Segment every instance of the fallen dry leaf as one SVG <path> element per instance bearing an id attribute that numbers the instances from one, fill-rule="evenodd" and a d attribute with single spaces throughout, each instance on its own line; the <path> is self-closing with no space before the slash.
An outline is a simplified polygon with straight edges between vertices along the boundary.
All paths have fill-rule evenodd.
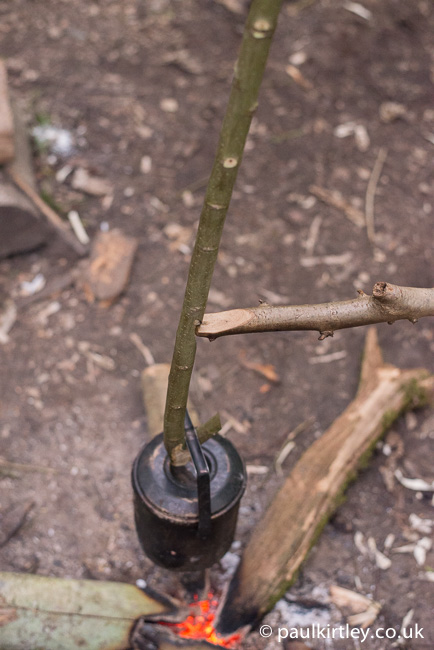
<path id="1" fill-rule="evenodd" d="M 280 382 L 280 378 L 272 364 L 263 364 L 255 362 L 248 361 L 246 357 L 246 350 L 241 350 L 239 354 L 239 359 L 242 365 L 247 368 L 252 370 L 266 377 L 270 381 L 276 383 Z"/>

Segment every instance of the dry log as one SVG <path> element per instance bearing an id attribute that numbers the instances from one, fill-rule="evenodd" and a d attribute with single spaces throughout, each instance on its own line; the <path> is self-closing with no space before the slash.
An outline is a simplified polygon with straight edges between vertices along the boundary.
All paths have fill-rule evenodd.
<path id="1" fill-rule="evenodd" d="M 3 164 L 13 159 L 15 150 L 14 143 L 14 129 L 13 116 L 9 96 L 7 81 L 7 71 L 4 61 L 0 59 L 0 164 Z"/>
<path id="2" fill-rule="evenodd" d="M 409 320 L 415 324 L 420 317 L 434 316 L 434 289 L 424 288 L 402 287 L 386 282 L 378 282 L 374 285 L 372 297 L 359 290 L 359 297 L 352 300 L 305 305 L 273 306 L 265 304 L 252 308 L 237 309 L 204 315 L 202 322 L 196 331 L 197 336 L 206 337 L 212 340 L 221 336 L 256 332 L 317 330 L 320 334 L 320 340 L 332 335 L 336 330 L 385 322 L 392 323 L 401 319 Z"/>
<path id="3" fill-rule="evenodd" d="M 356 397 L 334 423 L 302 456 L 271 503 L 262 521 L 255 529 L 242 557 L 239 567 L 230 585 L 221 613 L 218 626 L 219 631 L 226 634 L 246 625 L 254 624 L 269 610 L 290 585 L 312 545 L 339 501 L 340 496 L 362 461 L 373 448 L 380 437 L 402 411 L 408 408 L 426 403 L 434 388 L 434 377 L 424 369 L 403 370 L 383 362 L 375 329 L 369 329 L 367 336 L 359 390 Z"/>

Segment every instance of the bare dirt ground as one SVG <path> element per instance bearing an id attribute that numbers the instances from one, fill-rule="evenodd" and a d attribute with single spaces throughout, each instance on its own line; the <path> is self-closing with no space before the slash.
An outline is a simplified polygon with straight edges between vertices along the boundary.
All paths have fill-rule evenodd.
<path id="1" fill-rule="evenodd" d="M 131 462 L 147 437 L 139 374 L 147 364 L 129 337 L 136 332 L 159 363 L 170 361 L 195 228 L 225 106 L 244 20 L 242 4 L 238 13 L 215 1 L 182 0 L 114 1 L 0 0 L 0 55 L 6 58 L 12 93 L 33 126 L 44 121 L 71 132 L 75 149 L 65 157 L 47 150 L 36 152 L 35 163 L 39 185 L 64 213 L 77 209 L 91 237 L 102 227 L 119 228 L 140 240 L 130 282 L 119 302 L 106 309 L 87 302 L 84 293 L 73 285 L 46 300 L 21 301 L 9 342 L 0 347 L 1 456 L 9 461 L 52 468 L 52 473 L 37 471 L 0 476 L 2 517 L 33 500 L 36 504 L 21 530 L 0 549 L 0 569 L 64 577 L 127 581 L 146 578 L 153 586 L 176 594 L 178 579 L 154 567 L 142 554 L 134 529 L 130 480 Z M 272 303 L 306 303 L 351 298 L 359 288 L 369 293 L 378 279 L 410 286 L 432 286 L 433 153 L 434 7 L 429 0 L 363 0 L 364 16 L 357 15 L 351 3 L 322 1 L 285 3 L 226 226 L 207 311 L 257 304 L 258 297 Z M 202 421 L 219 410 L 247 464 L 271 468 L 269 475 L 252 474 L 240 514 L 237 538 L 244 544 L 281 479 L 271 469 L 288 432 L 312 418 L 283 467 L 286 473 L 300 454 L 330 424 L 356 394 L 364 331 L 358 328 L 319 342 L 316 333 L 274 333 L 199 342 L 193 393 Z M 433 535 L 412 529 L 410 515 L 434 519 L 432 494 L 408 490 L 392 479 L 388 490 L 381 469 L 390 467 L 389 451 L 398 449 L 397 465 L 405 476 L 433 481 L 434 418 L 429 410 L 400 419 L 386 448 L 379 447 L 371 462 L 348 491 L 348 498 L 321 536 L 290 595 L 319 600 L 332 583 L 365 593 L 383 604 L 375 626 L 397 628 L 410 609 L 425 636 L 406 647 L 431 649 L 434 643 L 433 584 L 426 578 L 434 563 L 432 550 L 419 567 L 412 553 L 393 553 L 393 549 Z M 42 273 L 48 282 L 75 268 L 78 259 L 55 235 L 44 250 L 0 261 L 0 297 L 19 301 L 21 282 Z M 423 366 L 434 372 L 432 323 L 428 319 L 415 325 L 405 322 L 377 328 L 386 360 L 402 367 Z M 363 213 L 369 179 L 380 151 L 387 154 L 375 194 L 375 245 L 343 212 L 316 199 L 309 189 L 312 184 L 341 193 L 344 199 Z M 81 167 L 109 181 L 109 197 L 90 197 L 71 187 L 71 177 L 55 176 L 64 166 Z M 390 569 L 382 571 L 353 541 L 358 531 L 384 549 L 385 538 L 393 534 Z M 281 380 L 274 384 L 240 363 L 243 349 L 248 360 L 273 365 Z M 276 639 L 264 640 L 255 632 L 245 644 L 245 648 L 281 648 Z M 310 641 L 313 648 L 350 648 L 354 642 Z M 290 626 L 294 619 L 282 607 L 267 619 Z M 391 647 L 389 641 L 368 640 L 362 647 L 377 649 Z M 98 365 L 94 352 L 112 360 Z"/>

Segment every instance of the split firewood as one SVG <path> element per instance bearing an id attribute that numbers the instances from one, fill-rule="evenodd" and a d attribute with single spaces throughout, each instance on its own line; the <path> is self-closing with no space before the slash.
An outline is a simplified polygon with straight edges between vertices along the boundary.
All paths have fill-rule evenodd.
<path id="1" fill-rule="evenodd" d="M 14 142 L 14 129 L 13 116 L 9 96 L 7 80 L 7 71 L 4 61 L 0 59 L 0 164 L 3 164 L 13 159 L 15 147 Z"/>
<path id="2" fill-rule="evenodd" d="M 79 282 L 85 291 L 87 299 L 91 302 L 98 300 L 102 302 L 103 306 L 109 306 L 125 289 L 128 283 L 134 258 L 138 244 L 137 239 L 124 235 L 118 228 L 110 231 L 98 233 L 93 243 L 89 261 L 85 262 Z"/>
<path id="3" fill-rule="evenodd" d="M 240 564 L 230 585 L 217 627 L 221 633 L 230 633 L 246 625 L 254 624 L 268 611 L 293 581 L 309 550 L 337 504 L 342 492 L 362 461 L 400 413 L 409 408 L 426 404 L 434 389 L 434 377 L 424 369 L 403 370 L 383 362 L 375 329 L 370 329 L 367 335 L 359 389 L 356 397 L 334 423 L 302 456 L 271 503 L 263 519 L 255 529 L 242 557 Z"/>

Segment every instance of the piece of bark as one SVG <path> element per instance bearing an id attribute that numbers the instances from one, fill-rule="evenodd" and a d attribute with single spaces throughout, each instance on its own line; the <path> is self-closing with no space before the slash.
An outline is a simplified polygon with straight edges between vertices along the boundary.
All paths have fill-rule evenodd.
<path id="1" fill-rule="evenodd" d="M 9 96 L 7 80 L 7 71 L 4 61 L 0 59 L 0 164 L 3 164 L 13 159 L 15 151 L 14 138 L 14 127 L 13 116 Z"/>
<path id="2" fill-rule="evenodd" d="M 434 377 L 424 369 L 403 370 L 383 362 L 375 329 L 369 329 L 367 335 L 359 389 L 356 397 L 332 425 L 302 456 L 271 503 L 263 519 L 255 529 L 242 557 L 240 564 L 228 590 L 218 624 L 218 631 L 230 633 L 246 625 L 255 624 L 274 604 L 290 585 L 312 545 L 338 503 L 341 494 L 363 460 L 384 432 L 404 409 L 426 402 L 432 396 Z"/>
<path id="3" fill-rule="evenodd" d="M 128 283 L 132 266 L 138 243 L 137 239 L 124 235 L 118 228 L 110 231 L 98 233 L 93 243 L 90 258 L 84 265 L 80 280 L 89 301 L 100 300 L 108 306 L 124 291 Z"/>

